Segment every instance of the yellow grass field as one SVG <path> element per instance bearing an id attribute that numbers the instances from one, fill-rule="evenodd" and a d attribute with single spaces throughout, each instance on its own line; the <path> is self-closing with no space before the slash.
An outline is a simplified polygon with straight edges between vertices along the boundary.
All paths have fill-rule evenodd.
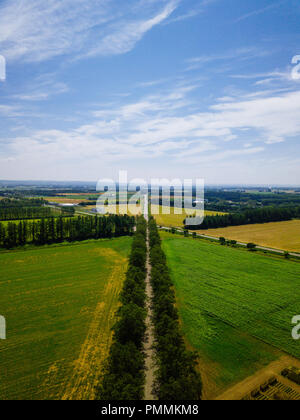
<path id="1" fill-rule="evenodd" d="M 192 209 L 187 209 L 182 211 L 182 214 L 174 214 L 175 209 L 164 206 L 153 205 L 151 207 L 151 211 L 158 225 L 169 227 L 183 227 L 183 223 L 186 217 L 189 216 L 195 215 L 196 211 Z M 225 214 L 223 213 L 219 213 L 211 211 L 205 211 L 205 215 L 210 216 L 210 215 Z M 170 210 L 170 214 L 162 214 L 163 210 L 168 211 Z M 159 210 L 159 214 L 153 214 L 158 212 Z"/>
<path id="2" fill-rule="evenodd" d="M 295 252 L 300 252 L 300 220 L 291 220 L 293 221 L 288 221 L 272 223 L 239 226 L 215 229 L 203 230 L 197 232 L 217 237 L 225 237 L 226 239 L 235 240 L 247 243 L 252 242 L 258 245 Z"/>
<path id="3" fill-rule="evenodd" d="M 174 208 L 172 207 L 170 208 L 166 206 L 152 205 L 151 207 L 151 211 L 158 224 L 159 225 L 167 227 L 183 227 L 183 220 L 188 216 L 196 215 L 196 211 L 191 209 L 187 209 L 186 212 L 182 209 L 182 214 L 174 214 Z M 205 215 L 214 215 L 219 214 L 221 215 L 225 213 L 220 213 L 209 211 L 205 211 Z M 112 213 L 112 206 L 107 206 L 107 213 Z M 161 214 L 165 211 L 170 211 L 170 214 Z M 117 214 L 119 214 L 119 206 L 117 206 Z M 129 212 L 128 213 L 129 215 L 133 215 Z M 90 209 L 89 206 L 85 208 Z M 160 214 L 153 214 L 158 212 Z"/>
<path id="4" fill-rule="evenodd" d="M 127 259 L 132 240 L 128 236 L 111 240 L 88 241 L 78 244 L 65 244 L 57 246 L 41 247 L 27 251 L 19 250 L 0 253 L 1 276 L 0 283 L 0 309 L 7 322 L 7 340 L 0 340 L 0 400 L 15 399 L 35 399 L 92 400 L 96 397 L 95 393 L 112 340 L 112 327 L 115 322 L 115 313 L 119 305 L 118 300 L 127 267 Z"/>
<path id="5" fill-rule="evenodd" d="M 42 197 L 45 199 L 50 202 L 57 203 L 65 203 L 74 204 L 78 204 L 82 202 L 89 202 L 89 200 L 85 199 L 81 199 L 58 197 Z"/>

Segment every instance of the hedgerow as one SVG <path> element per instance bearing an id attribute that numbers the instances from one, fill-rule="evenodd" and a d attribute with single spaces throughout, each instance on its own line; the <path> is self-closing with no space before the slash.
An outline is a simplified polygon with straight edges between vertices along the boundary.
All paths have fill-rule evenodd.
<path id="1" fill-rule="evenodd" d="M 175 305 L 176 299 L 172 281 L 170 277 L 165 255 L 161 247 L 161 242 L 155 221 L 152 217 L 149 222 L 150 254 L 150 258 L 152 267 L 151 274 L 151 279 L 153 291 L 153 306 L 155 333 L 155 347 L 157 359 L 157 368 L 154 392 L 159 400 L 196 400 L 201 399 L 202 389 L 202 384 L 200 374 L 196 371 L 197 359 L 197 354 L 187 350 L 180 330 L 178 312 Z"/>
<path id="2" fill-rule="evenodd" d="M 105 370 L 99 387 L 97 391 L 98 399 L 103 400 L 138 400 L 143 399 L 144 394 L 145 372 L 145 357 L 143 349 L 143 344 L 146 331 L 146 323 L 145 323 L 147 312 L 145 308 L 146 298 L 145 288 L 147 249 L 146 244 L 147 227 L 145 219 L 140 216 L 137 220 L 136 232 L 134 236 L 131 253 L 129 260 L 129 266 L 123 288 L 120 297 L 121 306 L 117 314 L 118 319 L 113 329 L 114 333 L 113 341 Z"/>

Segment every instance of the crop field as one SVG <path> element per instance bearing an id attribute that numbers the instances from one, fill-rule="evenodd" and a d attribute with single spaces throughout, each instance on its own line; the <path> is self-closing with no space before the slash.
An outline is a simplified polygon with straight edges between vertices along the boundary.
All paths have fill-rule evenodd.
<path id="1" fill-rule="evenodd" d="M 169 208 L 170 207 L 154 205 L 151 207 L 151 211 L 155 218 L 158 225 L 169 227 L 183 227 L 185 218 L 193 215 L 197 215 L 196 211 L 192 209 L 187 209 L 182 211 L 182 214 L 174 214 L 175 210 L 173 207 Z M 219 213 L 211 211 L 205 211 L 205 215 L 209 216 L 218 214 L 221 215 L 225 213 Z M 163 211 L 167 211 L 171 214 L 163 214 Z M 158 212 L 160 214 L 154 214 Z"/>
<path id="2" fill-rule="evenodd" d="M 228 228 L 211 229 L 204 231 L 200 231 L 198 232 L 218 237 L 224 236 L 227 239 L 235 240 L 247 243 L 252 242 L 258 245 L 295 252 L 300 252 L 300 220 L 290 220 L 292 221 L 287 221 L 272 223 L 259 224 L 227 227 Z"/>
<path id="3" fill-rule="evenodd" d="M 0 284 L 0 313 L 7 319 L 7 340 L 0 342 L 0 400 L 7 399 L 93 399 L 101 371 L 110 346 L 115 312 L 118 306 L 118 295 L 122 287 L 127 265 L 127 258 L 132 240 L 128 236 L 119 239 L 94 241 L 36 248 L 35 250 L 0 252 L 1 275 Z"/>
<path id="4" fill-rule="evenodd" d="M 300 343 L 291 338 L 292 325 L 290 320 L 299 313 L 300 263 L 257 254 L 244 250 L 234 249 L 205 241 L 180 237 L 162 232 L 163 246 L 174 283 L 182 326 L 188 344 L 199 352 L 200 358 L 199 366 L 202 373 L 206 397 L 215 397 L 225 389 L 241 381 L 283 355 L 283 351 L 300 359 Z"/>
<path id="5" fill-rule="evenodd" d="M 84 202 L 88 203 L 90 201 L 86 198 L 88 197 L 83 197 L 73 196 L 68 198 L 66 197 L 41 197 L 43 198 L 49 202 L 65 204 L 67 203 L 70 204 L 78 204 L 82 202 Z"/>

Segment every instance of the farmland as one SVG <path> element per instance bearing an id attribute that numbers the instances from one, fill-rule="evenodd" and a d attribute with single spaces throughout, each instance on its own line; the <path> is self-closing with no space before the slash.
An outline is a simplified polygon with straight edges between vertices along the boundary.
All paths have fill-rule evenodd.
<path id="1" fill-rule="evenodd" d="M 197 215 L 197 211 L 190 209 L 182 210 L 182 214 L 175 214 L 175 210 L 174 207 L 170 207 L 154 205 L 151 206 L 152 212 L 156 220 L 157 224 L 162 226 L 169 227 L 183 227 L 185 218 L 188 216 Z M 205 211 L 205 215 L 211 215 L 211 216 L 219 214 L 223 214 L 224 213 L 209 211 Z M 163 211 L 170 212 L 170 214 L 163 214 Z M 160 214 L 154 214 L 158 212 Z"/>
<path id="2" fill-rule="evenodd" d="M 237 226 L 233 226 L 225 228 L 214 229 L 210 229 L 206 231 L 199 231 L 199 233 L 204 233 L 213 236 L 219 237 L 223 236 L 231 240 L 235 240 L 247 243 L 252 242 L 258 245 L 295 252 L 300 252 L 300 220 L 290 220 L 292 221 L 287 221 L 271 223 Z"/>
<path id="3" fill-rule="evenodd" d="M 299 343 L 291 339 L 291 319 L 300 311 L 296 292 L 300 286 L 300 265 L 296 262 L 275 259 L 243 250 L 225 247 L 202 240 L 196 240 L 163 233 L 163 248 L 166 253 L 168 263 L 175 286 L 179 311 L 185 336 L 188 344 L 200 353 L 200 368 L 203 377 L 205 397 L 214 397 L 230 386 L 244 379 L 283 355 L 283 351 L 300 359 L 300 350 Z"/>
<path id="4" fill-rule="evenodd" d="M 20 250 L 0 253 L 1 276 L 0 285 L 0 301 L 1 313 L 7 320 L 7 340 L 0 343 L 0 366 L 1 372 L 0 399 L 94 399 L 94 389 L 110 346 L 115 311 L 118 306 L 118 294 L 122 287 L 127 265 L 127 258 L 131 244 L 131 238 L 124 237 L 119 239 L 94 241 L 94 240 L 79 243 L 45 246 L 26 251 Z"/>

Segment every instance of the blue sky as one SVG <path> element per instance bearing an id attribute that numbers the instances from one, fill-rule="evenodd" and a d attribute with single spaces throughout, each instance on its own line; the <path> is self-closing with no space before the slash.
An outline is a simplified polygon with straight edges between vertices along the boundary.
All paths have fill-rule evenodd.
<path id="1" fill-rule="evenodd" d="M 128 170 L 129 177 L 156 178 L 204 178 L 207 184 L 300 184 L 300 80 L 297 76 L 297 58 L 292 65 L 292 58 L 300 54 L 300 5 L 298 0 L 50 0 L 1 0 L 0 5 L 0 54 L 6 58 L 6 80 L 0 83 L 0 179 L 31 180 L 78 180 L 95 181 L 102 177 L 116 178 L 119 170 Z"/>

